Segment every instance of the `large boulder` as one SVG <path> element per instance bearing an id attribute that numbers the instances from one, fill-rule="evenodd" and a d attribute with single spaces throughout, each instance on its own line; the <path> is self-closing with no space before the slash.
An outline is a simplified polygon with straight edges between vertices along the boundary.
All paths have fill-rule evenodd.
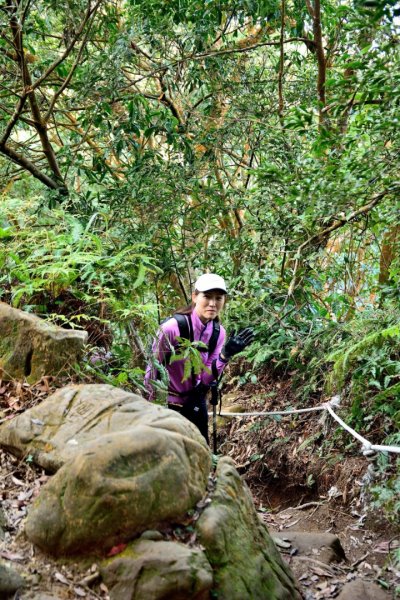
<path id="1" fill-rule="evenodd" d="M 219 600 L 241 600 L 247 597 L 256 600 L 300 600 L 301 596 L 289 567 L 284 562 L 266 528 L 257 515 L 248 487 L 242 480 L 230 458 L 223 458 L 219 460 L 216 474 L 217 482 L 211 503 L 206 507 L 197 524 L 198 537 L 205 550 L 206 555 L 215 572 L 215 582 L 214 591 Z"/>
<path id="2" fill-rule="evenodd" d="M 0 426 L 0 446 L 18 456 L 30 455 L 34 462 L 51 472 L 55 472 L 68 461 L 74 458 L 104 435 L 129 431 L 138 426 L 146 426 L 150 439 L 155 429 L 159 429 L 173 437 L 178 435 L 197 445 L 200 464 L 208 465 L 208 448 L 203 437 L 195 426 L 175 412 L 148 402 L 137 395 L 106 384 L 69 385 L 55 392 L 39 405 L 6 422 Z"/>
<path id="3" fill-rule="evenodd" d="M 15 379 L 26 379 L 30 384 L 35 382 L 45 375 L 57 375 L 66 371 L 78 361 L 87 338 L 87 333 L 82 331 L 68 330 L 53 325 L 33 315 L 11 307 L 0 301 L 0 378 L 4 380 Z"/>
<path id="4" fill-rule="evenodd" d="M 258 518 L 250 493 L 230 459 L 220 459 L 216 475 L 216 487 L 209 502 L 198 504 L 206 492 L 211 465 L 211 454 L 203 437 L 195 426 L 176 412 L 147 402 L 137 395 L 106 385 L 79 385 L 61 389 L 39 405 L 0 427 L 0 444 L 20 455 L 30 454 L 37 463 L 56 472 L 43 488 L 29 511 L 25 524 L 27 538 L 51 555 L 106 554 L 143 535 L 128 546 L 125 552 L 103 566 L 103 576 L 110 588 L 112 600 L 127 598 L 158 600 L 167 598 L 203 600 L 215 596 L 222 600 L 265 600 L 297 600 L 301 599 L 290 571 L 281 558 L 265 526 Z M 190 544 L 200 543 L 202 547 L 187 547 L 170 541 L 171 525 L 185 526 L 189 512 L 206 505 L 190 535 Z"/>
<path id="5" fill-rule="evenodd" d="M 26 523 L 26 532 L 30 540 L 46 551 L 56 555 L 80 554 L 95 551 L 105 551 L 117 543 L 129 541 L 147 529 L 156 528 L 168 522 L 178 522 L 204 495 L 211 465 L 211 455 L 204 438 L 193 424 L 177 413 L 145 401 L 138 396 L 107 385 L 82 385 L 61 389 L 37 407 L 26 412 L 1 428 L 0 435 L 1 444 L 21 454 L 29 453 L 40 465 L 59 469 L 43 489 L 30 511 Z"/>
<path id="6" fill-rule="evenodd" d="M 109 590 L 111 600 L 120 600 L 124 599 L 137 600 L 163 600 L 170 598 L 176 600 L 209 600 L 213 581 L 213 574 L 212 569 L 204 553 L 199 549 L 190 548 L 180 543 L 171 541 L 154 541 L 139 539 L 131 544 L 119 555 L 110 559 L 101 566 L 101 574 Z"/>
<path id="7" fill-rule="evenodd" d="M 102 436 L 60 469 L 46 485 L 30 511 L 26 521 L 26 533 L 29 539 L 44 550 L 55 555 L 70 555 L 105 550 L 116 544 L 132 539 L 147 529 L 159 527 L 169 522 L 179 522 L 204 494 L 210 465 L 208 454 L 194 439 L 143 425 L 138 425 L 131 430 Z"/>

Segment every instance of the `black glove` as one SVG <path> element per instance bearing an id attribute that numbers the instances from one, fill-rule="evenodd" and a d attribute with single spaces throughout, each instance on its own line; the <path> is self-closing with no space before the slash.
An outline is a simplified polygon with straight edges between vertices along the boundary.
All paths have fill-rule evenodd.
<path id="1" fill-rule="evenodd" d="M 250 327 L 248 327 L 236 333 L 234 331 L 229 337 L 224 346 L 221 352 L 221 358 L 224 360 L 229 360 L 233 356 L 243 351 L 254 340 L 254 336 L 253 331 Z"/>

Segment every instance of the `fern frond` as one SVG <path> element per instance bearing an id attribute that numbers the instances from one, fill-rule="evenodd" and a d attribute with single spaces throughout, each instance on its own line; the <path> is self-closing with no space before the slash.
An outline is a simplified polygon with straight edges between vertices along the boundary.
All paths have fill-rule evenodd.
<path id="1" fill-rule="evenodd" d="M 397 396 L 399 396 L 400 398 L 400 382 L 398 382 L 390 387 L 378 393 L 374 398 L 374 402 L 379 402 L 383 400 Z"/>
<path id="2" fill-rule="evenodd" d="M 361 355 L 366 351 L 374 347 L 380 347 L 386 340 L 391 339 L 400 338 L 400 325 L 397 324 L 390 327 L 368 335 L 345 351 L 343 349 L 336 351 L 327 357 L 327 362 L 334 362 L 333 371 L 331 377 L 334 378 L 337 389 L 340 389 L 343 385 L 347 375 L 355 359 Z"/>

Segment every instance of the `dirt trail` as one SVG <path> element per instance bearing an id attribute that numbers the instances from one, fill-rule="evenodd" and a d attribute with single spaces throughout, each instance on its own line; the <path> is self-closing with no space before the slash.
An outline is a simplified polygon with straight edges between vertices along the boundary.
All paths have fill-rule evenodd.
<path id="1" fill-rule="evenodd" d="M 346 557 L 345 561 L 330 563 L 327 568 L 317 554 L 306 557 L 301 555 L 301 561 L 297 560 L 296 544 L 292 544 L 289 549 L 279 549 L 291 566 L 301 585 L 302 591 L 306 600 L 317 600 L 336 597 L 346 583 L 358 577 L 365 581 L 378 583 L 388 594 L 388 598 L 396 598 L 395 589 L 400 583 L 400 573 L 394 562 L 394 550 L 399 547 L 399 538 L 392 529 L 379 530 L 373 527 L 374 523 L 369 521 L 362 515 L 332 500 L 326 500 L 319 503 L 315 502 L 305 503 L 302 509 L 287 509 L 274 513 L 264 513 L 263 519 L 273 536 L 276 531 L 285 537 L 285 532 L 307 532 L 332 533 L 337 535 Z"/>
<path id="2" fill-rule="evenodd" d="M 219 425 L 219 442 L 222 453 L 231 456 L 252 491 L 258 513 L 272 534 L 297 531 L 312 532 L 329 532 L 338 536 L 347 558 L 346 562 L 325 565 L 312 555 L 299 558 L 295 545 L 290 544 L 280 550 L 293 569 L 300 583 L 305 600 L 317 600 L 337 597 L 344 584 L 356 577 L 375 582 L 388 591 L 388 598 L 396 598 L 396 587 L 400 586 L 399 564 L 395 565 L 395 553 L 399 546 L 399 530 L 373 515 L 366 515 L 363 477 L 367 474 L 368 461 L 363 457 L 345 454 L 335 449 L 330 456 L 321 455 L 321 424 L 316 415 L 307 419 L 303 418 L 265 422 L 261 427 L 258 420 L 234 419 Z M 21 461 L 0 450 L 0 487 L 1 507 L 6 516 L 5 537 L 0 540 L 0 558 L 25 575 L 29 582 L 29 589 L 20 596 L 21 600 L 43 600 L 47 594 L 62 600 L 75 600 L 79 598 L 109 600 L 107 588 L 100 581 L 95 559 L 77 563 L 71 560 L 55 560 L 39 551 L 26 541 L 22 532 L 24 519 L 30 505 L 48 479 L 45 472 L 31 464 L 28 457 Z M 7 385 L 0 388 L 0 407 L 3 419 L 32 406 L 55 389 L 45 380 L 36 386 Z M 246 409 L 264 406 L 284 406 L 291 402 L 283 394 L 280 399 L 270 395 L 271 389 L 263 387 L 261 404 L 259 392 L 247 394 L 234 392 L 228 400 L 236 404 L 243 403 Z"/>
<path id="3" fill-rule="evenodd" d="M 387 592 L 387 598 L 400 598 L 400 535 L 399 524 L 390 523 L 377 512 L 369 512 L 370 498 L 368 492 L 368 484 L 376 466 L 374 458 L 368 459 L 340 433 L 334 437 L 335 427 L 320 413 L 310 413 L 303 416 L 274 419 L 260 417 L 219 419 L 219 451 L 231 456 L 251 490 L 260 516 L 272 534 L 290 532 L 315 532 L 336 534 L 347 557 L 345 561 L 327 566 L 314 555 L 295 560 L 298 554 L 295 544 L 287 548 L 279 548 L 294 571 L 301 585 L 305 600 L 319 600 L 323 598 L 335 598 L 346 583 L 356 578 L 377 584 Z M 224 409 L 250 411 L 284 410 L 289 406 L 296 406 L 290 381 L 276 383 L 269 381 L 254 385 L 227 389 L 224 400 Z"/>

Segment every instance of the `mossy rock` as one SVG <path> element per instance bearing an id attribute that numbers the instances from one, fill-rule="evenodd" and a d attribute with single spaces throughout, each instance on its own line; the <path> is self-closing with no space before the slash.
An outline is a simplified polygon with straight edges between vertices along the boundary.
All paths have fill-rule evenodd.
<path id="1" fill-rule="evenodd" d="M 87 554 L 95 551 L 104 552 L 115 544 L 132 540 L 145 530 L 156 529 L 168 522 L 178 522 L 204 495 L 211 465 L 211 455 L 204 439 L 195 426 L 178 414 L 153 405 L 137 397 L 128 405 L 134 413 L 124 412 L 124 429 L 117 426 L 122 423 L 121 415 L 113 421 L 114 413 L 105 411 L 100 425 L 92 412 L 92 419 L 81 423 L 81 438 L 77 435 L 73 458 L 64 464 L 45 486 L 29 512 L 26 523 L 26 532 L 29 539 L 45 551 L 55 555 Z M 114 430 L 107 434 L 104 429 L 108 423 Z M 113 395 L 118 397 L 118 389 Z"/>
<path id="2" fill-rule="evenodd" d="M 101 565 L 100 569 L 103 579 L 109 590 L 111 600 L 120 600 L 125 597 L 134 600 L 163 600 L 170 598 L 176 600 L 209 600 L 213 581 L 213 574 L 212 569 L 204 553 L 199 549 L 190 548 L 180 543 L 171 541 L 154 541 L 139 539 L 130 545 L 119 555 L 108 560 Z"/>
<path id="3" fill-rule="evenodd" d="M 215 586 L 213 590 L 218 600 L 241 600 L 246 597 L 255 600 L 302 600 L 293 575 L 281 557 L 267 529 L 258 517 L 248 488 L 241 478 L 230 458 L 221 458 L 218 463 L 216 474 L 217 484 L 211 502 L 203 512 L 197 524 L 198 538 L 205 550 L 206 555 L 215 572 Z"/>
<path id="4" fill-rule="evenodd" d="M 26 379 L 30 384 L 35 382 L 45 375 L 58 375 L 66 372 L 79 361 L 87 336 L 87 332 L 64 329 L 51 324 L 33 315 L 11 307 L 5 303 L 0 302 L 0 377 L 4 380 L 17 379 L 21 380 Z"/>
<path id="5" fill-rule="evenodd" d="M 4 423 L 0 427 L 0 446 L 20 457 L 30 455 L 33 461 L 50 472 L 54 472 L 83 451 L 89 445 L 104 435 L 130 430 L 140 424 L 166 431 L 175 435 L 188 436 L 191 440 L 196 440 L 206 454 L 209 450 L 203 437 L 195 426 L 177 413 L 149 402 L 136 394 L 105 384 L 84 384 L 68 386 L 57 391 L 46 399 L 42 403 Z"/>

